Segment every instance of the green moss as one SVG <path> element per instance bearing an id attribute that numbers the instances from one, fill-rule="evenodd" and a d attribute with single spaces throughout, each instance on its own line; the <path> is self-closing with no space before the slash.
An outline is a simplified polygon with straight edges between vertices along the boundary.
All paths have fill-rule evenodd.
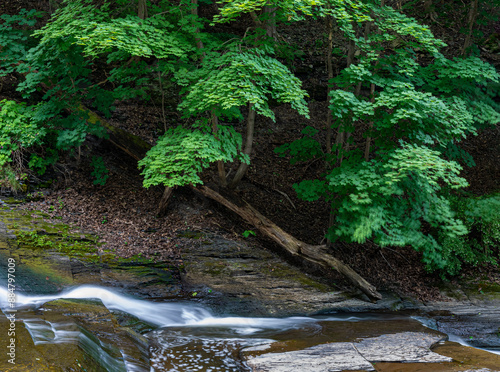
<path id="1" fill-rule="evenodd" d="M 81 238 L 76 238 L 65 233 L 61 234 L 47 234 L 42 232 L 30 231 L 26 232 L 20 231 L 17 234 L 17 242 L 20 247 L 25 247 L 35 249 L 41 249 L 48 250 L 52 249 L 69 255 L 70 256 L 76 256 L 91 257 L 91 254 L 97 253 L 97 247 L 95 241 L 82 240 Z"/>
<path id="2" fill-rule="evenodd" d="M 99 258 L 95 255 L 97 252 L 97 237 L 87 234 L 82 234 L 72 231 L 77 230 L 73 226 L 66 224 L 48 222 L 44 220 L 51 217 L 43 212 L 35 211 L 24 211 L 11 209 L 8 213 L 0 214 L 0 221 L 4 223 L 9 233 L 15 235 L 18 246 L 23 249 L 40 250 L 51 250 L 60 252 L 72 257 L 76 256 L 90 262 L 95 262 Z"/>
<path id="3" fill-rule="evenodd" d="M 227 269 L 225 264 L 220 262 L 215 262 L 210 260 L 206 260 L 203 264 L 205 268 L 205 272 L 213 276 L 222 276 Z"/>
<path id="4" fill-rule="evenodd" d="M 476 285 L 478 287 L 478 291 L 481 290 L 486 293 L 498 293 L 500 296 L 500 284 L 488 282 L 481 282 Z"/>

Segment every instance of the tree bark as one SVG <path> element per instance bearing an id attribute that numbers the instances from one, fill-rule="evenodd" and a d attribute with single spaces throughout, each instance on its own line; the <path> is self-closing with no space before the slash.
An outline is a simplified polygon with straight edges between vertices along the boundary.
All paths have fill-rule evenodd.
<path id="1" fill-rule="evenodd" d="M 237 204 L 211 189 L 205 186 L 193 187 L 192 185 L 192 189 L 213 200 L 221 204 L 241 217 L 247 222 L 251 224 L 261 233 L 267 238 L 273 241 L 283 248 L 290 254 L 303 260 L 319 265 L 327 270 L 334 269 L 346 277 L 372 301 L 380 300 L 382 297 L 375 287 L 369 283 L 351 268 L 334 257 L 330 255 L 325 245 L 314 246 L 303 242 L 297 239 L 283 230 L 256 210 L 250 204 L 240 199 Z"/>
<path id="2" fill-rule="evenodd" d="M 343 153 L 348 151 L 350 146 L 348 141 L 352 133 L 346 131 L 342 124 L 339 124 L 338 130 L 335 143 L 337 151 L 337 156 L 336 167 L 340 167 L 343 161 Z M 355 57 L 356 45 L 354 40 L 349 40 L 347 54 L 346 62 L 348 67 L 354 63 Z M 356 24 L 353 25 L 355 32 L 357 38 L 359 35 L 359 29 Z M 357 91 L 359 85 L 359 91 L 361 87 L 358 83 L 355 89 Z"/>
<path id="3" fill-rule="evenodd" d="M 265 23 L 266 35 L 271 38 L 275 39 L 277 38 L 276 19 L 276 13 L 277 7 L 270 5 L 266 5 L 263 9 L 264 14 L 266 14 Z"/>
<path id="4" fill-rule="evenodd" d="M 364 155 L 365 161 L 369 161 L 369 157 L 372 139 L 371 134 L 369 133 L 365 147 Z M 370 83 L 370 102 L 373 104 L 375 101 L 375 88 L 376 88 L 374 83 Z M 365 37 L 366 39 L 370 31 L 369 23 L 365 31 Z M 374 123 L 372 120 L 369 124 L 369 126 L 368 131 L 372 130 Z M 380 4 L 381 8 L 385 6 L 385 0 L 381 0 Z M 432 0 L 428 0 L 426 3 L 430 7 L 432 4 Z M 375 71 L 376 69 L 380 59 L 377 59 L 376 63 L 375 64 Z M 381 33 L 380 28 L 375 31 L 379 34 Z M 374 17 L 373 11 L 372 13 L 372 17 Z"/>
<path id="5" fill-rule="evenodd" d="M 333 50 L 333 16 L 327 16 L 328 47 L 327 50 L 327 72 L 328 76 L 327 95 L 327 101 L 333 88 L 330 82 L 334 77 L 332 56 Z M 333 136 L 332 119 L 332 110 L 328 107 L 326 126 L 327 126 L 326 141 L 326 151 L 327 157 L 325 163 L 325 168 L 328 172 L 331 168 L 332 140 Z M 333 213 L 332 208 L 330 208 L 330 211 L 327 228 L 330 229 L 334 225 L 335 221 L 335 217 Z M 327 245 L 331 247 L 333 242 L 327 237 Z M 336 145 L 339 139 L 343 141 L 343 138 L 337 137 Z M 330 7 L 329 3 L 327 6 Z"/>
<path id="6" fill-rule="evenodd" d="M 473 27 L 477 17 L 478 9 L 478 0 L 472 0 L 471 2 L 471 6 L 469 12 L 469 28 L 468 33 L 465 40 L 462 51 L 462 55 L 464 55 L 467 53 L 467 49 L 471 46 Z"/>
<path id="7" fill-rule="evenodd" d="M 148 17 L 147 9 L 147 5 L 146 0 L 138 0 L 138 16 L 139 18 L 144 20 L 145 19 Z"/>
<path id="8" fill-rule="evenodd" d="M 218 163 L 217 164 L 219 179 L 219 183 L 221 187 L 226 187 L 227 185 L 226 175 L 225 170 L 224 162 L 220 160 L 216 162 Z M 212 131 L 215 138 L 215 139 L 220 140 L 217 136 L 218 126 L 218 118 L 214 110 L 211 111 L 212 125 Z"/>
<path id="9" fill-rule="evenodd" d="M 191 14 L 197 17 L 198 15 L 198 0 L 191 0 L 192 7 L 191 10 Z M 199 30 L 197 27 L 195 32 L 196 36 L 196 41 L 197 47 L 199 50 L 203 50 L 204 46 L 203 47 L 203 43 L 201 40 L 198 36 L 199 32 Z M 203 55 L 201 58 L 201 63 L 203 60 Z"/>
<path id="10" fill-rule="evenodd" d="M 369 161 L 369 157 L 371 144 L 372 138 L 370 133 L 367 138 L 364 154 L 365 161 Z M 375 84 L 371 83 L 370 88 L 370 100 L 372 104 L 374 103 L 375 99 L 374 95 L 375 91 Z M 369 126 L 368 130 L 370 131 L 373 127 L 373 121 L 369 122 Z"/>
<path id="11" fill-rule="evenodd" d="M 333 46 L 333 22 L 331 16 L 327 16 L 328 45 L 327 52 L 327 72 L 328 76 L 327 93 L 327 100 L 332 90 L 332 86 L 329 80 L 333 79 L 333 64 L 332 60 Z M 326 141 L 326 152 L 329 156 L 332 152 L 332 139 L 333 135 L 332 122 L 332 113 L 330 108 L 328 108 L 326 126 L 327 126 Z"/>
<path id="12" fill-rule="evenodd" d="M 247 124 L 246 140 L 245 144 L 245 148 L 243 153 L 249 156 L 251 155 L 253 142 L 254 129 L 255 125 L 256 112 L 253 108 L 253 104 L 251 102 L 249 105 L 249 110 Z M 248 164 L 242 162 L 239 167 L 232 181 L 229 186 L 234 189 L 239 183 L 245 174 L 248 168 Z"/>
<path id="13" fill-rule="evenodd" d="M 157 212 L 157 215 L 160 217 L 165 215 L 166 211 L 166 210 L 171 199 L 171 196 L 173 192 L 174 188 L 170 187 L 165 187 L 165 189 L 161 199 L 159 205 Z"/>

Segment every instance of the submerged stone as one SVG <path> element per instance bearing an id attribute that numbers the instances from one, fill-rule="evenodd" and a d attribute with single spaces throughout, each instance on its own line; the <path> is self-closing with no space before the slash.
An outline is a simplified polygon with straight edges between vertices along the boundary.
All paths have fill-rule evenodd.
<path id="1" fill-rule="evenodd" d="M 72 321 L 76 323 L 80 332 L 77 337 L 79 346 L 90 356 L 108 370 L 117 371 L 128 371 L 127 364 L 133 365 L 136 370 L 149 370 L 149 349 L 147 340 L 142 336 L 131 329 L 122 327 L 112 313 L 104 306 L 100 300 L 60 299 L 45 303 L 42 308 L 44 320 L 49 323 L 60 323 L 64 321 Z"/>

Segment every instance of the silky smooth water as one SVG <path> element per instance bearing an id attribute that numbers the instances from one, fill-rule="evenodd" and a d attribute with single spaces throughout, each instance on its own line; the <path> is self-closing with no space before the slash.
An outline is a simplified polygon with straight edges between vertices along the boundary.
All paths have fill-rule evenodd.
<path id="1" fill-rule="evenodd" d="M 242 357 L 243 351 L 265 349 L 274 352 L 297 350 L 328 342 L 351 341 L 361 338 L 377 336 L 384 333 L 407 331 L 426 326 L 426 319 L 395 314 L 338 314 L 314 317 L 292 317 L 282 318 L 216 317 L 208 308 L 188 302 L 155 302 L 137 299 L 111 289 L 95 286 L 79 286 L 54 295 L 28 296 L 18 292 L 16 297 L 17 319 L 23 319 L 24 325 L 29 332 L 35 345 L 72 343 L 77 344 L 107 371 L 249 371 Z M 33 314 L 44 312 L 43 304 L 54 299 L 99 299 L 109 310 L 126 312 L 156 327 L 153 331 L 146 333 L 150 346 L 149 363 L 138 363 L 123 350 L 115 350 L 71 321 L 71 316 L 65 322 L 50 322 Z M 0 308 L 6 311 L 8 304 L 6 287 L 0 287 Z M 466 341 L 450 334 L 451 339 L 465 345 Z"/>

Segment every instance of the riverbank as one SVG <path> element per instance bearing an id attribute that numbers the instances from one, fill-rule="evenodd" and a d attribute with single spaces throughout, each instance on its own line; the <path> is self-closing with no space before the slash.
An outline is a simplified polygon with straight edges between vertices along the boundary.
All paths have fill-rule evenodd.
<path id="1" fill-rule="evenodd" d="M 352 285 L 339 274 L 333 271 L 320 270 L 312 265 L 305 266 L 298 262 L 270 242 L 257 235 L 251 226 L 245 224 L 222 207 L 187 189 L 176 189 L 165 215 L 158 216 L 157 209 L 163 190 L 159 188 L 144 189 L 134 160 L 109 148 L 105 141 L 92 147 L 92 151 L 103 156 L 111 172 L 105 186 L 93 185 L 90 181 L 92 169 L 83 157 L 78 164 L 72 161 L 65 165 L 66 173 L 46 177 L 53 180 L 47 189 L 33 190 L 28 193 L 27 202 L 19 207 L 27 211 L 39 210 L 53 218 L 61 218 L 64 222 L 76 224 L 81 230 L 91 232 L 99 237 L 101 248 L 112 251 L 118 256 L 126 258 L 139 255 L 157 262 L 168 262 L 179 267 L 183 266 L 183 251 L 199 242 L 183 232 L 187 230 L 200 234 L 206 234 L 267 250 L 296 265 L 303 272 L 323 277 L 327 282 L 335 284 L 335 290 L 350 291 Z M 438 273 L 428 273 L 421 261 L 421 254 L 409 247 L 393 247 L 381 248 L 369 243 L 364 245 L 338 243 L 333 253 L 336 257 L 348 264 L 381 291 L 388 291 L 423 302 L 442 300 L 440 288 L 443 282 Z M 316 214 L 316 209 L 288 194 L 293 205 L 300 211 L 301 218 L 279 221 L 286 230 L 312 244 L 318 244 L 322 241 L 306 240 L 313 235 L 321 236 L 321 224 L 305 222 L 304 217 Z M 285 199 L 270 198 L 264 186 L 244 181 L 240 194 L 257 207 L 266 206 L 265 212 L 272 206 L 284 216 L 292 205 Z M 453 287 L 458 285 L 459 281 L 468 278 L 478 284 L 500 284 L 500 273 L 493 265 L 484 265 L 477 267 L 464 267 L 460 276 L 447 278 Z"/>
<path id="2" fill-rule="evenodd" d="M 500 359 L 490 353 L 449 342 L 441 343 L 450 334 L 453 340 L 479 347 L 500 348 L 499 292 L 496 286 L 475 287 L 469 286 L 443 288 L 442 295 L 447 301 L 423 303 L 402 298 L 393 293 L 384 292 L 384 299 L 376 303 L 367 302 L 360 295 L 336 291 L 316 278 L 302 273 L 284 261 L 266 251 L 259 254 L 253 246 L 235 243 L 207 233 L 183 232 L 196 242 L 183 258 L 184 266 L 180 276 L 173 275 L 168 267 L 142 261 L 138 258 L 128 261 L 115 261 L 105 254 L 84 252 L 81 256 L 64 254 L 52 250 L 17 246 L 12 239 L 15 231 L 25 230 L 33 223 L 36 231 L 65 231 L 63 225 L 43 225 L 40 216 L 20 219 L 19 210 L 2 210 L 2 263 L 8 256 L 17 259 L 20 286 L 19 301 L 26 310 L 24 323 L 28 333 L 21 331 L 23 343 L 35 342 L 35 352 L 28 353 L 26 348 L 19 348 L 29 371 L 34 360 L 45 360 L 48 369 L 58 364 L 57 357 L 47 358 L 46 353 L 51 350 L 52 355 L 63 355 L 56 348 L 55 336 L 85 330 L 83 334 L 92 335 L 89 340 L 74 336 L 65 341 L 78 347 L 72 351 L 75 360 L 85 360 L 87 370 L 98 371 L 95 362 L 96 355 L 110 355 L 109 366 L 125 365 L 125 369 L 113 369 L 128 371 L 125 362 L 140 366 L 150 363 L 160 372 L 187 363 L 180 355 L 191 355 L 196 351 L 205 357 L 190 364 L 219 366 L 221 356 L 235 358 L 227 371 L 284 371 L 302 362 L 303 371 L 318 371 L 327 356 L 329 366 L 338 366 L 336 370 L 417 371 L 463 371 L 474 367 L 493 372 Z M 177 313 L 194 314 L 184 318 L 170 318 L 178 300 L 185 304 Z M 354 364 L 345 365 L 345 358 L 331 359 L 334 355 L 348 355 L 347 349 L 355 351 L 351 359 Z M 42 292 L 47 295 L 44 301 L 36 298 Z M 96 285 L 100 287 L 74 287 L 81 284 Z M 82 348 L 91 351 L 90 356 L 81 353 Z M 407 349 L 398 348 L 403 339 Z M 97 254 L 99 260 L 85 260 Z M 37 338 L 49 337 L 43 344 Z M 219 342 L 210 344 L 214 337 L 218 337 Z M 145 299 L 134 300 L 126 294 Z M 74 302 L 74 298 L 92 302 Z M 178 326 L 187 321 L 190 327 Z M 182 340 L 182 346 L 171 348 Z M 116 353 L 126 347 L 127 353 Z M 287 318 L 292 314 L 303 318 Z M 60 302 L 60 296 L 70 302 Z M 168 355 L 178 355 L 173 361 Z M 103 341 L 107 346 L 102 354 Z"/>

